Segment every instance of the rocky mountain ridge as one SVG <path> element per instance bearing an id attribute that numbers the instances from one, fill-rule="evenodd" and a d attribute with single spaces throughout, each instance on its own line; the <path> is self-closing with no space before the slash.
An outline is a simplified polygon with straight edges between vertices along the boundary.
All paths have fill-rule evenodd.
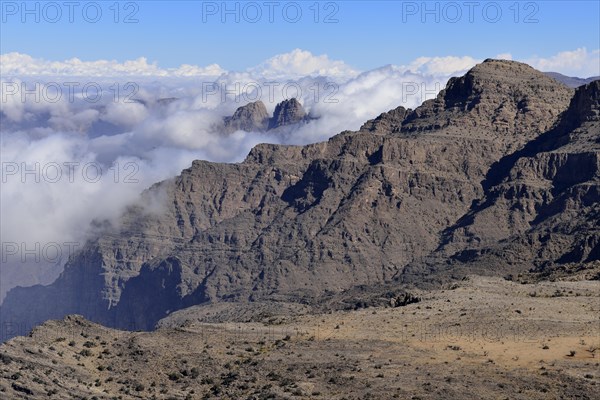
<path id="1" fill-rule="evenodd" d="M 598 261 L 597 251 L 598 154 L 597 81 L 575 91 L 526 65 L 510 61 L 486 60 L 460 78 L 453 78 L 438 96 L 412 111 L 400 107 L 365 123 L 358 132 L 342 132 L 328 141 L 305 146 L 257 145 L 240 164 L 222 164 L 198 161 L 176 178 L 155 185 L 143 194 L 141 205 L 129 208 L 120 223 L 89 243 L 70 261 L 59 279 L 50 286 L 12 289 L 2 306 L 0 318 L 15 327 L 5 338 L 45 320 L 75 313 L 108 326 L 129 329 L 152 329 L 157 322 L 174 311 L 194 305 L 230 301 L 275 301 L 309 303 L 323 295 L 342 292 L 358 285 L 377 285 L 397 281 L 412 284 L 428 280 L 447 280 L 470 269 L 485 274 L 519 273 L 569 260 L 587 265 Z M 240 125 L 264 121 L 262 107 L 254 105 L 239 112 Z M 521 252 L 524 258 L 518 263 L 506 255 L 515 251 L 507 243 L 536 243 L 538 251 Z M 301 117 L 295 104 L 281 106 L 277 120 L 284 123 Z M 142 204 L 158 197 L 166 199 L 160 213 L 149 213 Z M 536 229 L 562 229 L 563 234 L 546 236 Z M 572 228 L 581 233 L 569 237 Z"/>
<path id="2" fill-rule="evenodd" d="M 569 107 L 554 127 L 526 145 L 523 149 L 500 160 L 484 182 L 485 194 L 456 224 L 445 231 L 437 257 L 450 258 L 451 268 L 482 272 L 492 270 L 496 264 L 510 264 L 515 275 L 520 271 L 532 269 L 547 277 L 563 270 L 563 276 L 578 272 L 588 279 L 600 279 L 600 185 L 600 79 L 583 86 L 576 92 Z"/>

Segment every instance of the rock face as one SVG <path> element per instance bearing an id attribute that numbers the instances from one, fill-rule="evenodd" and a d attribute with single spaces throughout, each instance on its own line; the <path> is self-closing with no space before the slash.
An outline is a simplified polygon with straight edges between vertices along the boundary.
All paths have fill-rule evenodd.
<path id="1" fill-rule="evenodd" d="M 291 98 L 280 103 L 275 108 L 273 117 L 269 122 L 269 129 L 276 129 L 283 126 L 295 124 L 301 121 L 306 117 L 306 113 L 299 101 L 295 98 Z"/>
<path id="2" fill-rule="evenodd" d="M 361 126 L 360 131 L 365 131 L 383 133 L 396 133 L 400 132 L 402 124 L 406 117 L 412 110 L 400 106 L 395 109 L 382 114 L 376 118 L 368 121 Z"/>
<path id="3" fill-rule="evenodd" d="M 270 118 L 263 101 L 258 101 L 239 107 L 231 117 L 225 117 L 223 121 L 224 126 L 223 131 L 226 133 L 232 133 L 239 130 L 250 132 L 262 132 L 300 123 L 308 118 L 308 116 L 299 101 L 295 98 L 291 98 L 276 105 L 273 117 Z"/>
<path id="4" fill-rule="evenodd" d="M 263 101 L 256 101 L 243 106 L 239 107 L 231 117 L 226 117 L 224 120 L 225 131 L 230 133 L 240 130 L 249 132 L 254 131 L 264 131 L 268 127 L 269 121 L 269 115 Z"/>
<path id="5" fill-rule="evenodd" d="M 576 92 L 569 107 L 554 128 L 530 142 L 522 149 L 501 159 L 490 169 L 484 182 L 484 196 L 474 204 L 469 212 L 443 233 L 439 251 L 433 255 L 439 258 L 450 258 L 451 270 L 459 269 L 482 272 L 497 270 L 516 275 L 530 269 L 542 275 L 553 275 L 558 270 L 579 272 L 589 267 L 591 274 L 583 274 L 588 279 L 598 278 L 597 274 L 600 263 L 600 148 L 600 80 L 581 87 Z M 405 277 L 418 270 L 425 276 L 427 269 L 417 265 L 402 272 Z"/>
<path id="6" fill-rule="evenodd" d="M 511 61 L 495 60 L 487 60 L 473 68 L 461 78 L 451 78 L 446 87 L 436 99 L 429 100 L 408 115 L 402 125 L 401 132 L 406 133 L 424 132 L 465 137 L 494 140 L 506 152 L 514 151 L 552 127 L 560 113 L 565 109 L 573 95 L 573 91 L 527 65 Z"/>
<path id="7" fill-rule="evenodd" d="M 178 309 L 207 302 L 271 300 L 309 302 L 322 294 L 339 292 L 360 285 L 375 285 L 396 279 L 415 282 L 431 276 L 443 278 L 456 272 L 468 270 L 498 273 L 566 262 L 592 262 L 598 258 L 598 140 L 598 81 L 574 91 L 522 63 L 487 60 L 462 77 L 452 79 L 439 96 L 412 111 L 399 108 L 366 123 L 358 132 L 343 132 L 326 142 L 303 146 L 258 145 L 241 164 L 221 164 L 197 161 L 178 177 L 155 185 L 142 195 L 142 204 L 130 209 L 119 224 L 92 241 L 68 263 L 60 278 L 50 286 L 12 289 L 1 308 L 0 318 L 14 330 L 3 332 L 4 339 L 45 320 L 75 313 L 109 326 L 130 329 L 151 329 L 158 320 Z M 304 117 L 295 101 L 280 106 L 273 119 L 282 125 Z M 143 203 L 163 198 L 161 212 L 148 212 Z"/>

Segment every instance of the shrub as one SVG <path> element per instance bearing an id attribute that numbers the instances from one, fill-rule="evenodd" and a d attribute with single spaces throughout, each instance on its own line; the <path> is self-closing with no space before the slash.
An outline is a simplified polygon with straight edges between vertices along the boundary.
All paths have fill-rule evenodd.
<path id="1" fill-rule="evenodd" d="M 172 372 L 168 374 L 168 378 L 172 381 L 178 381 L 181 377 L 182 376 L 178 373 L 180 372 Z"/>

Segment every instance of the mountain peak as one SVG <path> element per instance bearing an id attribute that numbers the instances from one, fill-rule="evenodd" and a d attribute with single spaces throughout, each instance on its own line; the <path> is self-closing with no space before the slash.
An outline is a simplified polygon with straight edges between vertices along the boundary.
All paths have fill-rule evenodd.
<path id="1" fill-rule="evenodd" d="M 579 87 L 576 91 L 571 102 L 570 111 L 577 115 L 577 122 L 580 123 L 586 121 L 598 121 L 600 118 L 600 79 Z"/>
<path id="2" fill-rule="evenodd" d="M 231 133 L 240 130 L 248 132 L 263 132 L 269 130 L 276 129 L 288 125 L 292 125 L 307 119 L 307 115 L 301 103 L 295 98 L 284 100 L 275 106 L 273 117 L 270 117 L 263 102 L 261 101 L 252 102 L 238 108 L 232 116 L 223 118 L 223 124 L 224 132 Z"/>
<path id="3" fill-rule="evenodd" d="M 562 151 L 579 151 L 582 149 L 600 151 L 600 79 L 595 81 L 579 87 L 576 91 L 571 101 L 570 105 L 561 118 L 556 130 L 558 137 L 558 144 L 562 145 Z"/>
<path id="4" fill-rule="evenodd" d="M 229 132 L 234 132 L 238 130 L 249 131 L 262 131 L 266 129 L 269 119 L 269 115 L 263 102 L 259 100 L 259 101 L 249 103 L 243 106 L 239 107 L 231 117 L 226 117 L 224 120 L 225 129 Z"/>
<path id="5" fill-rule="evenodd" d="M 283 101 L 276 106 L 273 116 L 269 124 L 269 129 L 275 129 L 279 127 L 294 124 L 301 121 L 306 117 L 306 113 L 303 107 L 296 98 L 291 98 Z"/>
<path id="6" fill-rule="evenodd" d="M 482 62 L 474 66 L 470 71 L 493 68 L 494 69 L 502 68 L 511 69 L 517 71 L 529 70 L 533 71 L 537 71 L 532 67 L 528 64 L 512 60 L 501 59 L 487 58 Z"/>
<path id="7" fill-rule="evenodd" d="M 573 90 L 529 66 L 516 61 L 488 59 L 469 70 L 464 76 L 451 78 L 448 82 L 446 88 L 439 93 L 436 99 L 426 101 L 422 105 L 408 115 L 402 127 L 401 132 L 422 132 L 441 130 L 448 134 L 473 137 L 493 139 L 505 143 L 507 147 L 516 148 L 552 127 L 560 114 L 567 108 L 573 94 Z"/>

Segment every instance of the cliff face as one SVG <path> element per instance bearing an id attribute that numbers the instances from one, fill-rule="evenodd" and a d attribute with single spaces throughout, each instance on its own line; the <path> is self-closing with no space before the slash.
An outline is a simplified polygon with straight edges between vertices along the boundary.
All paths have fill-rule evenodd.
<path id="1" fill-rule="evenodd" d="M 597 176 L 598 165 L 597 82 L 580 89 L 574 97 L 572 90 L 521 63 L 487 60 L 461 78 L 452 79 L 438 97 L 413 111 L 399 108 L 366 123 L 358 132 L 343 132 L 326 142 L 305 146 L 258 145 L 241 164 L 220 164 L 197 161 L 177 178 L 155 185 L 142 195 L 143 201 L 124 215 L 120 224 L 90 243 L 69 262 L 60 278 L 50 286 L 12 289 L 4 302 L 0 318 L 18 330 L 46 320 L 72 313 L 118 328 L 151 329 L 160 318 L 175 310 L 209 301 L 270 299 L 308 302 L 322 294 L 344 290 L 356 285 L 383 283 L 396 276 L 408 280 L 446 268 L 424 262 L 430 256 L 452 256 L 455 262 L 503 240 L 527 233 L 531 224 L 554 226 L 552 220 L 568 205 L 573 214 L 597 206 Z M 580 219 L 572 223 L 561 217 L 565 224 L 577 223 L 587 244 L 584 261 L 597 250 L 594 231 Z M 162 199 L 162 210 L 149 212 L 142 204 Z M 556 254 L 569 251 L 562 245 L 552 247 Z M 596 214 L 583 214 L 592 221 Z M 4 333 L 4 338 L 21 332 Z"/>
<path id="2" fill-rule="evenodd" d="M 306 113 L 304 109 L 297 99 L 291 98 L 292 99 L 285 100 L 276 106 L 273 117 L 269 123 L 269 129 L 275 129 L 283 126 L 290 125 L 300 122 L 306 117 Z"/>
<path id="3" fill-rule="evenodd" d="M 493 140 L 507 152 L 515 151 L 526 143 L 552 127 L 560 113 L 565 109 L 573 94 L 572 90 L 525 64 L 511 61 L 495 60 L 487 60 L 471 69 L 464 77 L 451 78 L 443 92 L 436 99 L 427 101 L 407 116 L 402 125 L 402 132 L 423 132 Z"/>
<path id="4" fill-rule="evenodd" d="M 442 258 L 450 260 L 447 270 L 476 271 L 480 273 L 504 273 L 516 275 L 530 270 L 539 276 L 564 275 L 576 272 L 589 279 L 596 279 L 600 262 L 600 146 L 600 81 L 595 81 L 578 89 L 558 124 L 515 153 L 505 156 L 491 167 L 483 184 L 484 194 L 461 219 L 443 232 L 439 250 L 433 253 L 434 265 Z M 401 279 L 418 280 L 425 276 L 429 268 L 414 264 L 401 273 Z"/>
<path id="5" fill-rule="evenodd" d="M 224 131 L 230 133 L 240 130 L 247 131 L 265 131 L 269 122 L 269 115 L 263 101 L 256 101 L 238 108 L 232 116 L 224 118 Z"/>
<path id="6" fill-rule="evenodd" d="M 238 108 L 231 117 L 225 117 L 223 120 L 223 125 L 222 129 L 224 133 L 232 133 L 239 130 L 250 132 L 263 132 L 269 130 L 275 130 L 285 126 L 297 124 L 309 118 L 303 107 L 297 99 L 292 98 L 283 101 L 275 106 L 273 117 L 270 117 L 263 102 L 261 101 L 252 102 Z"/>

